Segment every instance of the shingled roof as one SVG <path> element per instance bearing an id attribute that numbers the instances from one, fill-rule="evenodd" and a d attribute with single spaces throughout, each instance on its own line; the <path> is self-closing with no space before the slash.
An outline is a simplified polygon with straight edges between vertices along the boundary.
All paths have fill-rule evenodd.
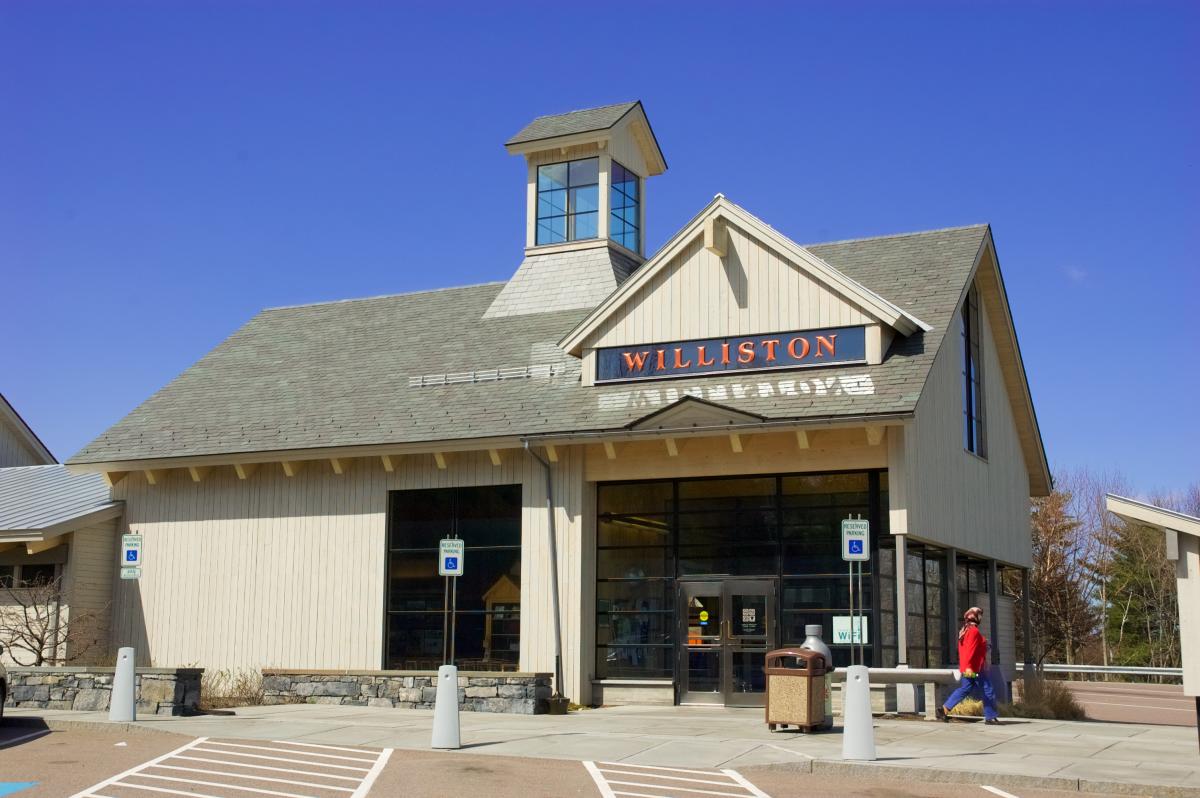
<path id="1" fill-rule="evenodd" d="M 507 146 L 556 137 L 610 129 L 628 113 L 639 105 L 639 100 L 588 109 L 582 109 L 560 114 L 537 117 L 506 142 Z"/>
<path id="2" fill-rule="evenodd" d="M 662 382 L 582 387 L 579 361 L 558 349 L 557 342 L 589 312 L 585 309 L 484 319 L 483 315 L 504 286 L 500 283 L 263 311 L 218 347 L 70 459 L 70 464 L 109 463 L 182 457 L 524 436 L 622 429 L 687 394 L 773 420 L 809 420 L 912 413 L 988 229 L 979 226 L 807 246 L 810 251 L 840 271 L 931 325 L 932 330 L 897 339 L 882 364 L 808 369 L 801 372 L 700 377 Z"/>

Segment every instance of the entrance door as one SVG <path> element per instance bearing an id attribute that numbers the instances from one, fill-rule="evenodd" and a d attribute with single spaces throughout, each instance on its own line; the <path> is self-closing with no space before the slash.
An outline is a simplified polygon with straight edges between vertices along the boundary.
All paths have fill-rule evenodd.
<path id="1" fill-rule="evenodd" d="M 765 700 L 765 678 L 763 671 L 765 656 L 775 638 L 775 589 L 773 580 L 751 580 L 734 579 L 715 581 L 681 581 L 679 611 L 681 644 L 677 671 L 680 675 L 680 703 L 722 704 L 729 706 L 762 706 Z"/>

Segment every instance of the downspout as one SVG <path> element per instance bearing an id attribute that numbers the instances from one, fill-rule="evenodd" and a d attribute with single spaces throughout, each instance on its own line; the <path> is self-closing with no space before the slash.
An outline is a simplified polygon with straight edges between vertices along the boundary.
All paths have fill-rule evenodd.
<path id="1" fill-rule="evenodd" d="M 528 440 L 523 440 L 524 448 L 544 469 L 546 484 L 546 500 L 548 515 L 549 550 L 551 565 L 551 597 L 554 622 L 555 670 L 555 689 L 552 701 L 565 701 L 562 691 L 563 675 L 561 659 L 562 653 L 562 643 L 557 550 L 555 514 L 553 498 L 552 475 L 550 464 L 531 448 Z"/>

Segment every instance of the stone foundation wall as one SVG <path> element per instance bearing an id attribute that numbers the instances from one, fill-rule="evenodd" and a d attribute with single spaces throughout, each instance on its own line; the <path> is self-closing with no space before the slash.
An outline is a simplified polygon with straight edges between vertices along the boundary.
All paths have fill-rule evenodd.
<path id="1" fill-rule="evenodd" d="M 114 668 L 70 667 L 7 668 L 8 684 L 5 706 L 17 708 L 58 709 L 81 711 L 106 711 L 110 706 Z M 198 710 L 203 669 L 140 668 L 136 670 L 137 692 L 137 712 L 144 714 L 167 715 L 185 715 Z"/>
<path id="2" fill-rule="evenodd" d="M 352 672 L 263 670 L 264 704 L 305 703 L 416 709 L 434 709 L 437 674 L 431 671 L 361 671 Z M 551 675 L 542 673 L 509 673 L 459 672 L 458 699 L 460 709 L 466 711 L 523 714 L 547 714 L 551 692 Z"/>

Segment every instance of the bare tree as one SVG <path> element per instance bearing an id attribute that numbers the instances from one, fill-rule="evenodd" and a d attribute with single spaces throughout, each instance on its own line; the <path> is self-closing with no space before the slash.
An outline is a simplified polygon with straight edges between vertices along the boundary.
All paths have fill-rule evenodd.
<path id="1" fill-rule="evenodd" d="M 64 605 L 61 577 L 22 586 L 6 585 L 0 601 L 0 641 L 13 661 L 22 666 L 54 665 L 80 661 L 102 645 L 101 625 L 108 608 L 100 611 L 81 611 Z"/>

